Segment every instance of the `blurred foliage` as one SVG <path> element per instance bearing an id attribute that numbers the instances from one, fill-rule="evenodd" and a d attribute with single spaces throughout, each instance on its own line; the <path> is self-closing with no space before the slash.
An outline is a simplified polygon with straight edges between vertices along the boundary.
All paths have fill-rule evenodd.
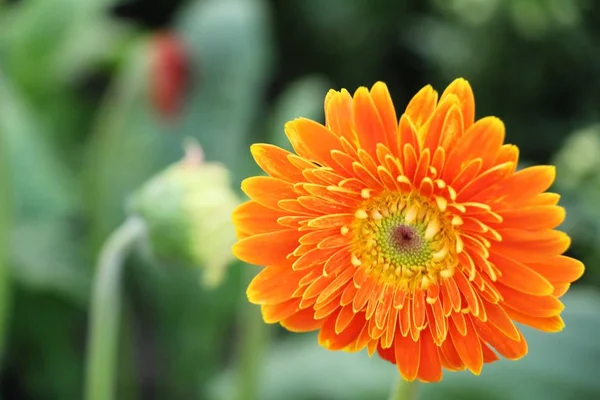
<path id="1" fill-rule="evenodd" d="M 218 161 L 229 167 L 236 187 L 243 177 L 258 172 L 247 149 L 251 142 L 269 142 L 288 147 L 282 130 L 284 121 L 301 116 L 322 120 L 323 99 L 329 87 L 351 89 L 380 80 L 386 81 L 399 108 L 427 82 L 440 89 L 456 76 L 465 76 L 475 88 L 479 116 L 494 114 L 506 121 L 508 141 L 520 146 L 523 163 L 557 163 L 557 189 L 569 214 L 563 228 L 573 236 L 571 254 L 587 263 L 586 275 L 565 298 L 566 331 L 553 335 L 527 331 L 531 354 L 519 363 L 498 362 L 477 378 L 465 373 L 448 374 L 443 384 L 422 387 L 421 398 L 531 398 L 538 395 L 551 399 L 600 397 L 594 371 L 599 370 L 600 345 L 593 339 L 600 326 L 597 315 L 600 253 L 600 55 L 600 3 L 588 0 L 354 0 L 192 0 L 172 2 L 97 0 L 23 0 L 0 2 L 0 308 L 0 343 L 4 342 L 0 397 L 10 399 L 63 399 L 80 397 L 92 266 L 103 241 L 126 215 L 129 196 L 145 181 L 182 156 L 182 139 L 190 136 L 200 141 L 209 161 Z M 240 343 L 246 338 L 244 285 L 249 267 L 238 263 L 230 267 L 224 284 L 211 292 L 198 285 L 198 270 L 179 268 L 168 262 L 155 263 L 142 256 L 131 259 L 126 278 L 118 398 L 222 399 L 228 396 Z M 259 377 L 262 399 L 383 399 L 396 373 L 394 366 L 362 354 L 329 353 L 319 348 L 312 335 L 289 336 L 277 330 Z M 158 55 L 152 38 L 166 30 L 180 38 L 189 60 L 182 111 L 173 119 L 165 119 L 151 101 L 151 86 L 157 78 L 152 64 Z"/>

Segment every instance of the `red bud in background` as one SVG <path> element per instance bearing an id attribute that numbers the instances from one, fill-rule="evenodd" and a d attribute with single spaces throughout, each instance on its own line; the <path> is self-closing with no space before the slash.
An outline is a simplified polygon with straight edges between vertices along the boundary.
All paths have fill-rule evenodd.
<path id="1" fill-rule="evenodd" d="M 157 35 L 153 40 L 152 47 L 152 66 L 150 78 L 151 80 L 151 100 L 160 117 L 170 120 L 178 116 L 184 102 L 189 75 L 187 54 L 183 44 L 179 37 L 175 34 L 171 32 L 165 32 Z"/>

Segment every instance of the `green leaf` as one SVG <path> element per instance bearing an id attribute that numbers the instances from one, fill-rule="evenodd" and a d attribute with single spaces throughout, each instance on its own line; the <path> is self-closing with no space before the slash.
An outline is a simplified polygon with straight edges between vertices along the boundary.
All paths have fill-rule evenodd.
<path id="1" fill-rule="evenodd" d="M 7 165 L 6 173 L 9 177 L 1 181 L 12 184 L 11 195 L 14 206 L 12 212 L 13 223 L 10 235 L 1 243 L 10 243 L 10 265 L 13 269 L 15 280 L 38 290 L 48 290 L 62 293 L 81 303 L 85 301 L 89 280 L 84 271 L 80 249 L 76 244 L 81 242 L 81 238 L 73 234 L 73 227 L 67 222 L 77 208 L 78 197 L 74 185 L 74 178 L 58 157 L 55 150 L 48 141 L 44 128 L 36 119 L 35 115 L 11 86 L 9 81 L 0 74 L 0 117 L 1 147 L 6 156 L 2 158 Z"/>
<path id="2" fill-rule="evenodd" d="M 43 126 L 36 119 L 35 114 L 12 87 L 11 83 L 0 73 L 0 129 L 3 133 L 3 145 L 10 163 L 11 178 L 14 185 L 15 213 L 16 219 L 47 217 L 64 217 L 76 208 L 77 192 L 73 186 L 73 177 L 60 159 L 49 141 Z"/>

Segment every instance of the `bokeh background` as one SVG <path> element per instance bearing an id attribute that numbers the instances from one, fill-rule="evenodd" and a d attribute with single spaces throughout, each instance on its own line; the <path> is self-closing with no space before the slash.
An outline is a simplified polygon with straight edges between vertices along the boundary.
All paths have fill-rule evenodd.
<path id="1" fill-rule="evenodd" d="M 248 145 L 253 142 L 270 142 L 287 147 L 282 123 L 299 115 L 323 121 L 323 98 L 329 88 L 355 88 L 382 80 L 388 84 L 398 109 L 402 109 L 415 92 L 429 82 L 440 91 L 455 77 L 467 77 L 476 92 L 477 116 L 496 115 L 507 123 L 507 141 L 521 146 L 522 165 L 551 162 L 558 166 L 557 190 L 569 214 L 562 228 L 574 237 L 570 255 L 585 261 L 588 271 L 564 298 L 566 329 L 558 334 L 545 334 L 525 329 L 531 353 L 520 362 L 500 362 L 486 367 L 479 378 L 465 373 L 446 373 L 442 384 L 419 386 L 419 399 L 600 399 L 600 289 L 600 23 L 600 3 L 592 0 L 214 0 L 4 0 L 0 2 L 0 345 L 1 352 L 0 395 L 3 399 L 82 399 L 91 286 L 96 258 L 104 240 L 125 218 L 127 199 L 143 182 L 182 157 L 182 141 L 189 136 L 199 140 L 208 160 L 221 162 L 231 171 L 231 187 L 237 191 L 242 178 L 259 172 L 250 160 Z M 133 256 L 128 263 L 124 280 L 117 381 L 119 399 L 210 399 L 303 400 L 384 399 L 398 373 L 393 365 L 363 354 L 330 353 L 320 348 L 312 334 L 291 335 L 276 326 L 263 326 L 256 307 L 245 304 L 245 286 L 254 267 L 232 262 L 221 286 L 212 290 L 199 284 L 200 265 L 193 269 Z"/>

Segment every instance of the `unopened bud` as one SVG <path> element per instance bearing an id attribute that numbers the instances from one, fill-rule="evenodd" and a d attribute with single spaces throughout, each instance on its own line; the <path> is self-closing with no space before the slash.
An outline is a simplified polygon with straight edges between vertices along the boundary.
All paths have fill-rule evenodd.
<path id="1" fill-rule="evenodd" d="M 201 147 L 195 142 L 191 142 L 186 145 L 186 155 L 183 160 L 171 166 L 145 184 L 131 199 L 131 211 L 143 218 L 147 226 L 150 247 L 154 255 L 160 259 L 191 265 L 203 266 L 203 283 L 211 287 L 220 284 L 227 266 L 232 261 L 231 246 L 235 241 L 235 233 L 229 217 L 240 201 L 230 186 L 229 171 L 222 165 L 215 163 L 205 163 Z"/>

